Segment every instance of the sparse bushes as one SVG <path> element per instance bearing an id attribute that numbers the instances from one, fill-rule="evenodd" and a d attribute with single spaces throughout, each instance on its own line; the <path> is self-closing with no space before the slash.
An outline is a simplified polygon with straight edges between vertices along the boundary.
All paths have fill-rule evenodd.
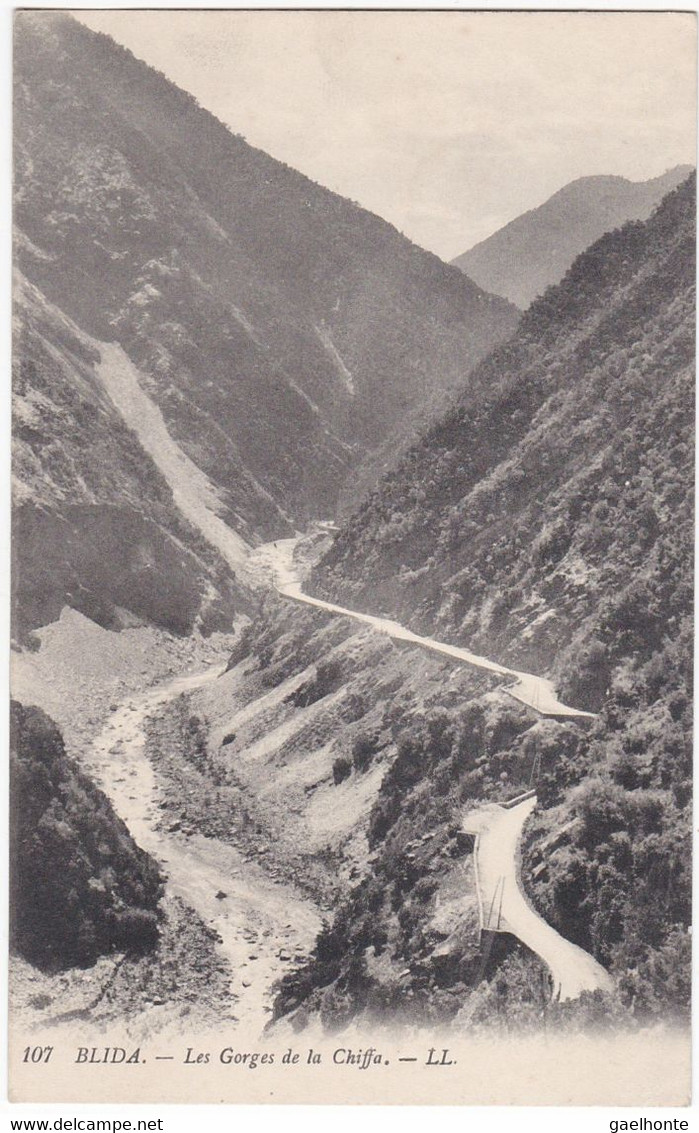
<path id="1" fill-rule="evenodd" d="M 251 651 L 253 639 L 251 626 L 247 625 L 240 634 L 229 656 L 226 668 L 226 672 L 230 671 L 238 664 L 249 656 Z"/>
<path id="2" fill-rule="evenodd" d="M 129 908 L 116 915 L 114 929 L 114 945 L 117 950 L 137 955 L 146 954 L 154 949 L 158 941 L 159 935 L 158 919 L 156 913 L 148 909 L 134 908 Z"/>
<path id="3" fill-rule="evenodd" d="M 217 779 L 217 769 L 208 755 L 207 732 L 206 724 L 194 713 L 183 720 L 183 745 L 185 758 L 199 771 L 204 774 L 208 773 Z"/>
<path id="4" fill-rule="evenodd" d="M 582 642 L 574 641 L 565 659 L 565 677 L 561 695 L 567 698 L 567 702 L 589 711 L 598 711 L 603 703 L 608 691 L 612 668 L 608 646 L 594 636 Z"/>

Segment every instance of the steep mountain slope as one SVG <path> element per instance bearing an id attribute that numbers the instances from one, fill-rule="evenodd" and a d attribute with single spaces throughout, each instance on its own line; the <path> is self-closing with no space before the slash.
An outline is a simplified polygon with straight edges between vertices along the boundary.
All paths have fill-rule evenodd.
<path id="1" fill-rule="evenodd" d="M 150 755 L 165 786 L 167 813 L 182 829 L 233 842 L 288 884 L 304 887 L 330 919 L 333 909 L 372 886 L 372 913 L 351 925 L 319 982 L 303 958 L 290 956 L 278 1010 L 293 1010 L 320 981 L 328 994 L 320 1015 L 331 1024 L 358 1013 L 367 1000 L 390 1011 L 397 995 L 414 987 L 423 1004 L 448 985 L 443 1019 L 457 1011 L 479 966 L 477 908 L 470 851 L 474 840 L 460 831 L 458 783 L 437 793 L 419 792 L 419 799 L 409 797 L 417 766 L 406 772 L 404 752 L 419 721 L 457 711 L 460 705 L 484 693 L 487 742 L 496 751 L 508 731 L 495 723 L 501 694 L 488 692 L 495 683 L 493 676 L 421 651 L 415 651 L 348 620 L 271 597 L 237 644 L 225 675 L 180 703 L 177 711 L 152 722 Z M 373 929 L 378 942 L 388 931 L 392 940 L 379 961 L 363 960 Z M 331 986 L 343 973 L 343 960 L 353 965 L 355 997 Z M 526 712 L 510 700 L 505 713 L 517 732 L 527 727 Z M 377 875 L 372 850 L 382 849 L 384 838 L 390 845 L 390 864 Z M 386 806 L 387 782 L 403 793 L 404 809 Z M 423 973 L 408 977 L 405 963 L 419 960 Z M 440 951 L 453 932 L 452 957 L 446 962 Z M 482 784 L 498 798 L 498 786 L 485 775 Z M 419 947 L 411 941 L 419 921 L 424 934 Z M 378 909 L 385 902 L 388 918 Z M 422 777 L 431 761 L 424 759 Z"/>
<path id="2" fill-rule="evenodd" d="M 59 729 L 41 710 L 12 702 L 11 719 L 12 820 L 11 937 L 13 949 L 42 968 L 53 969 L 92 965 L 98 956 L 113 950 L 142 952 L 154 949 L 158 936 L 157 908 L 163 890 L 161 874 L 155 862 L 136 845 L 104 796 L 67 756 Z"/>
<path id="3" fill-rule="evenodd" d="M 20 274 L 15 285 L 15 348 L 13 383 L 13 469 L 15 512 L 13 524 L 13 617 L 16 637 L 23 639 L 29 630 L 56 619 L 67 603 L 106 627 L 117 628 L 131 615 L 180 633 L 190 633 L 197 623 L 206 630 L 229 627 L 234 608 L 246 609 L 246 596 L 214 550 L 204 542 L 178 511 L 168 484 L 122 420 L 99 380 L 99 347 Z"/>
<path id="4" fill-rule="evenodd" d="M 618 176 L 593 176 L 581 178 L 565 186 L 539 207 L 523 214 L 486 239 L 451 261 L 484 288 L 507 298 L 521 308 L 525 308 L 549 286 L 560 281 L 577 256 L 604 234 L 632 220 L 646 220 L 665 195 L 687 177 L 691 170 L 690 166 L 678 166 L 649 181 L 633 182 Z"/>
<path id="5" fill-rule="evenodd" d="M 669 195 L 648 223 L 633 223 L 603 238 L 579 258 L 563 282 L 531 306 L 514 337 L 474 371 L 473 383 L 491 391 L 476 408 L 462 402 L 410 452 L 341 531 L 315 575 L 318 594 L 370 609 L 382 607 L 502 660 L 527 660 L 542 673 L 604 596 L 617 594 L 635 578 L 660 569 L 656 556 L 680 551 L 678 518 L 688 506 L 687 468 L 690 460 L 693 346 L 693 179 Z"/>
<path id="6" fill-rule="evenodd" d="M 18 255 L 27 276 L 83 330 L 104 342 L 118 342 L 142 372 L 174 438 L 222 491 L 229 522 L 243 534 L 270 536 L 332 509 L 352 466 L 390 434 L 410 435 L 412 417 L 463 384 L 470 367 L 513 329 L 517 315 L 507 303 L 484 293 L 456 270 L 411 244 L 389 225 L 246 144 L 187 95 L 111 41 L 60 13 L 20 13 L 16 20 L 16 221 L 25 236 Z"/>
<path id="7" fill-rule="evenodd" d="M 539 977 L 514 957 L 501 969 L 495 987 L 454 1003 L 454 988 L 473 979 L 457 941 L 445 942 L 442 970 L 426 932 L 438 871 L 421 849 L 421 838 L 462 805 L 536 784 L 540 807 L 529 825 L 523 871 L 529 894 L 549 923 L 604 964 L 615 978 L 619 1000 L 614 1009 L 642 1016 L 686 1012 L 689 1000 L 692 595 L 694 284 L 695 178 L 668 195 L 651 218 L 607 235 L 577 260 L 563 282 L 531 306 L 512 341 L 494 352 L 473 378 L 492 392 L 478 408 L 459 406 L 411 452 L 341 532 L 314 574 L 314 592 L 354 608 L 387 611 L 415 628 L 554 677 L 563 700 L 599 713 L 592 725 L 526 721 L 480 697 L 452 712 L 425 713 L 398 741 L 398 755 L 382 783 L 369 825 L 374 868 L 343 904 L 306 970 L 285 982 L 279 1010 L 308 1008 L 347 1018 L 367 1009 L 365 970 L 387 970 L 372 957 L 402 955 L 409 967 L 408 983 L 394 983 L 395 997 L 410 988 L 429 1018 L 459 1010 L 466 1023 L 503 1011 L 508 1022 L 541 1012 Z"/>

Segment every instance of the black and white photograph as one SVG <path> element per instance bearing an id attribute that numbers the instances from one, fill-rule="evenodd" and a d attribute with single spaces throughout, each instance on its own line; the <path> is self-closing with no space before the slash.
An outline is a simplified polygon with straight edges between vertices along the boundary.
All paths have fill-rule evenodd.
<path id="1" fill-rule="evenodd" d="M 10 1098 L 15 1102 L 684 1106 L 690 1104 L 696 195 L 696 15 L 690 11 L 25 9 L 14 12 L 11 642 L 9 942 Z"/>

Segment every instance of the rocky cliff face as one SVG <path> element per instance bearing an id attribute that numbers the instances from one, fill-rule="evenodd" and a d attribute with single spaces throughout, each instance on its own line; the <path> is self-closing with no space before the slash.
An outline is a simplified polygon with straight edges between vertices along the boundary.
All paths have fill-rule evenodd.
<path id="1" fill-rule="evenodd" d="M 15 286 L 15 352 L 13 386 L 13 473 L 15 505 L 13 528 L 13 615 L 15 635 L 22 640 L 30 630 L 56 619 L 64 605 L 71 605 L 104 626 L 116 629 L 134 619 L 152 622 L 180 634 L 191 632 L 196 624 L 206 631 L 229 626 L 235 609 L 246 609 L 248 599 L 213 548 L 204 543 L 176 508 L 170 487 L 111 402 L 97 376 L 99 346 L 21 275 Z"/>

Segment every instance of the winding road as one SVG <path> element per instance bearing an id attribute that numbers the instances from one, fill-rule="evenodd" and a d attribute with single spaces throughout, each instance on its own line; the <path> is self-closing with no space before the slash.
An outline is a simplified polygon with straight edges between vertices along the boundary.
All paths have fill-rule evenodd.
<path id="1" fill-rule="evenodd" d="M 536 805 L 536 795 L 532 795 L 509 809 L 493 804 L 474 810 L 465 816 L 463 825 L 464 831 L 476 835 L 474 858 L 479 900 L 481 927 L 486 930 L 511 933 L 540 957 L 549 969 L 552 982 L 552 999 L 561 1001 L 577 999 L 583 992 L 599 990 L 610 993 L 613 989 L 612 979 L 602 966 L 589 954 L 563 937 L 538 915 L 529 903 L 521 886 L 518 849 L 524 824 Z"/>
<path id="2" fill-rule="evenodd" d="M 308 901 L 276 883 L 228 844 L 199 836 L 187 838 L 158 830 L 155 775 L 145 753 L 144 719 L 154 707 L 217 676 L 219 669 L 175 679 L 118 709 L 94 745 L 93 771 L 138 843 L 167 865 L 171 888 L 217 928 L 234 972 L 254 970 L 254 978 L 244 979 L 235 988 L 237 1017 L 257 1027 L 267 1005 L 271 985 L 285 967 L 277 955 L 282 940 L 305 952 L 310 948 L 320 924 L 318 912 Z M 416 634 L 390 619 L 355 611 L 305 594 L 293 559 L 300 537 L 280 540 L 252 550 L 220 518 L 221 505 L 218 490 L 180 448 L 167 429 L 162 414 L 141 384 L 141 374 L 117 344 L 96 343 L 102 356 L 98 371 L 105 391 L 166 478 L 178 508 L 222 554 L 232 569 L 254 588 L 270 586 L 287 599 L 350 618 L 386 635 L 515 681 L 503 690 L 541 715 L 559 719 L 592 718 L 592 714 L 561 703 L 550 680 L 498 664 L 465 649 Z M 541 957 L 551 971 L 554 998 L 573 999 L 586 990 L 611 989 L 611 978 L 594 959 L 556 933 L 530 906 L 519 883 L 518 850 L 523 825 L 537 801 L 533 795 L 514 807 L 487 806 L 467 815 L 464 827 L 477 835 L 475 859 L 482 927 L 492 927 L 492 909 L 498 907 L 496 931 L 510 931 Z M 215 898 L 219 889 L 228 895 L 222 901 Z"/>
<path id="3" fill-rule="evenodd" d="M 599 990 L 609 993 L 613 988 L 611 977 L 594 958 L 564 938 L 536 913 L 523 892 L 519 871 L 519 845 L 524 824 L 536 805 L 536 796 L 532 792 L 515 807 L 503 807 L 492 804 L 471 812 L 464 818 L 464 830 L 477 836 L 474 858 L 481 928 L 513 934 L 541 958 L 551 973 L 553 999 L 561 1001 L 576 999 L 584 992 Z M 305 594 L 293 559 L 299 539 L 286 539 L 260 547 L 251 557 L 256 573 L 265 572 L 279 594 L 289 599 L 351 618 L 391 637 L 501 675 L 514 677 L 517 683 L 504 690 L 543 716 L 557 718 L 594 718 L 594 714 L 569 707 L 558 700 L 552 682 L 544 678 L 505 667 L 462 648 L 417 635 L 395 621 L 358 612 Z"/>
<path id="4" fill-rule="evenodd" d="M 169 432 L 161 411 L 142 386 L 140 373 L 120 346 L 114 343 L 95 342 L 102 357 L 96 371 L 102 385 L 126 424 L 136 432 L 140 442 L 166 479 L 173 493 L 174 502 L 182 513 L 224 557 L 233 571 L 250 586 L 257 587 L 265 576 L 284 597 L 352 618 L 392 637 L 514 680 L 515 684 L 505 689 L 511 696 L 545 716 L 565 718 L 592 717 L 590 713 L 564 705 L 557 697 L 552 682 L 545 678 L 506 667 L 459 647 L 418 635 L 391 620 L 356 611 L 305 595 L 293 561 L 299 538 L 283 539 L 252 550 L 220 517 L 222 506 L 219 492 L 200 468 L 185 454 Z"/>
<path id="5" fill-rule="evenodd" d="M 594 714 L 567 706 L 557 698 L 553 683 L 548 679 L 506 667 L 463 648 L 418 635 L 392 620 L 352 610 L 305 594 L 297 571 L 294 565 L 294 553 L 299 541 L 297 537 L 263 545 L 251 554 L 249 562 L 255 574 L 266 573 L 275 589 L 282 596 L 298 602 L 348 617 L 365 624 L 394 639 L 411 643 L 428 651 L 438 653 L 501 676 L 514 678 L 516 683 L 503 690 L 544 716 L 559 718 L 594 718 Z"/>

